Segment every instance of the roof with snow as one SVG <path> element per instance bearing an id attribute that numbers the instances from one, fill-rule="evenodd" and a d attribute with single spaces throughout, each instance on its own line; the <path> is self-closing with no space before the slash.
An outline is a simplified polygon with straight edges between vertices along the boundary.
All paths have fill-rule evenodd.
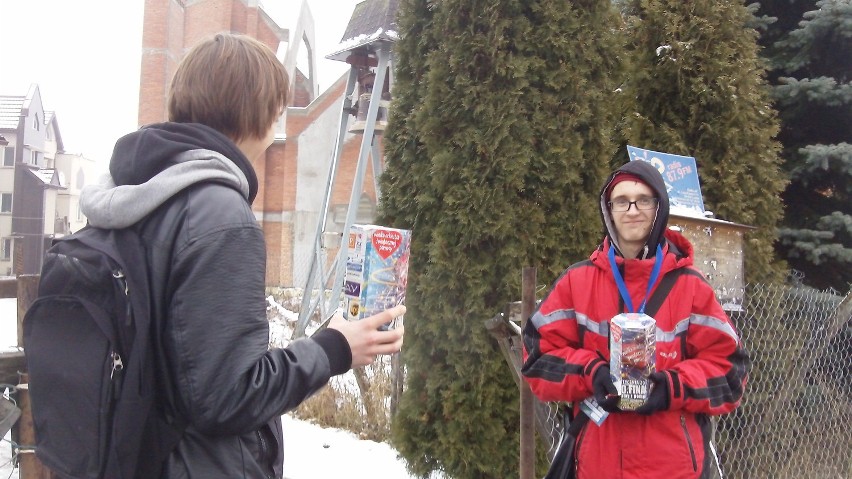
<path id="1" fill-rule="evenodd" d="M 696 208 L 672 205 L 670 208 L 670 217 L 676 217 L 688 219 L 691 218 L 703 223 L 711 224 L 715 224 L 719 226 L 728 226 L 737 228 L 752 229 L 756 229 L 755 227 L 719 219 L 714 217 L 714 213 L 710 211 L 701 211 Z"/>
<path id="2" fill-rule="evenodd" d="M 0 130 L 13 130 L 17 129 L 19 122 L 21 113 L 25 99 L 25 96 L 0 96 Z"/>
<path id="3" fill-rule="evenodd" d="M 335 53 L 330 54 L 325 57 L 332 60 L 346 61 L 350 54 L 359 50 L 373 51 L 376 44 L 382 42 L 396 42 L 399 38 L 397 22 L 397 15 L 399 0 L 365 0 L 355 6 L 349 22 Z"/>
<path id="4" fill-rule="evenodd" d="M 54 183 L 54 181 L 58 182 L 58 179 L 55 179 L 55 170 L 51 169 L 39 169 L 32 172 L 34 176 L 44 183 L 46 184 L 50 184 Z"/>
<path id="5" fill-rule="evenodd" d="M 64 175 L 62 175 L 56 169 L 50 168 L 27 168 L 26 171 L 47 187 L 53 189 L 62 189 L 67 188 L 64 179 Z"/>

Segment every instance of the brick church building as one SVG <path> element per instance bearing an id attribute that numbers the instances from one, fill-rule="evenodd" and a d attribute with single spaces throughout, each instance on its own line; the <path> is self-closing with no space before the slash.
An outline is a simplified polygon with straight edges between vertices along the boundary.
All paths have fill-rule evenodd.
<path id="1" fill-rule="evenodd" d="M 316 232 L 342 115 L 341 111 L 347 75 L 343 76 L 324 92 L 318 95 L 315 71 L 314 20 L 304 1 L 297 19 L 288 19 L 290 29 L 282 28 L 265 12 L 257 0 L 146 0 L 143 29 L 139 107 L 139 126 L 166 120 L 166 96 L 171 77 L 184 53 L 198 41 L 214 33 L 225 31 L 250 35 L 269 46 L 283 63 L 291 79 L 290 103 L 279 123 L 274 143 L 267 151 L 265 157 L 254 165 L 260 184 L 253 210 L 264 231 L 268 253 L 266 278 L 268 287 L 304 287 L 314 249 Z M 331 196 L 326 231 L 342 231 L 350 197 L 362 135 L 347 133 L 343 144 L 340 162 Z M 372 221 L 375 212 L 376 196 L 369 166 L 358 208 L 358 222 Z M 301 71 L 295 64 L 301 48 L 303 58 L 307 53 L 309 71 Z"/>

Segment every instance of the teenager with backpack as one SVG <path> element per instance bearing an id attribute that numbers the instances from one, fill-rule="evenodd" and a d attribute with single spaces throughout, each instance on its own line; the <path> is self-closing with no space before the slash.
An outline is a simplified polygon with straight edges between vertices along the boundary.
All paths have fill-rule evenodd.
<path id="1" fill-rule="evenodd" d="M 260 158 L 273 141 L 275 125 L 287 105 L 289 86 L 285 69 L 269 48 L 248 36 L 220 33 L 189 50 L 174 74 L 168 98 L 168 122 L 146 126 L 118 140 L 109 166 L 110 182 L 83 190 L 81 204 L 91 226 L 107 229 L 134 228 L 143 242 L 149 278 L 158 385 L 163 397 L 159 408 L 170 422 L 186 427 L 163 465 L 159 478 L 280 478 L 283 474 L 283 440 L 281 414 L 293 409 L 326 384 L 330 377 L 372 362 L 379 355 L 399 352 L 403 338 L 403 328 L 380 332 L 378 328 L 406 311 L 401 305 L 364 320 L 349 322 L 336 314 L 327 327 L 310 338 L 293 341 L 288 347 L 268 349 L 268 326 L 264 296 L 266 257 L 264 235 L 251 208 L 259 183 L 251 162 Z"/>
<path id="2" fill-rule="evenodd" d="M 577 433 L 573 451 L 576 462 L 574 471 L 578 479 L 694 479 L 711 477 L 715 465 L 710 447 L 712 431 L 709 416 L 729 413 L 740 404 L 750 361 L 732 324 L 702 274 L 693 267 L 693 247 L 683 235 L 668 228 L 669 201 L 663 177 L 649 162 L 631 161 L 612 173 L 601 190 L 600 205 L 606 236 L 588 260 L 575 264 L 564 272 L 527 323 L 523 333 L 525 362 L 521 370 L 535 395 L 543 401 L 572 401 L 575 417 L 581 414 L 579 404 L 592 396 L 608 414 L 601 424 L 588 420 Z M 653 307 L 656 324 L 656 371 L 650 375 L 651 389 L 646 401 L 635 411 L 621 411 L 620 398 L 610 375 L 610 320 L 621 313 L 641 312 L 658 287 L 671 287 L 661 304 Z M 673 283 L 661 286 L 666 277 L 675 279 Z"/>

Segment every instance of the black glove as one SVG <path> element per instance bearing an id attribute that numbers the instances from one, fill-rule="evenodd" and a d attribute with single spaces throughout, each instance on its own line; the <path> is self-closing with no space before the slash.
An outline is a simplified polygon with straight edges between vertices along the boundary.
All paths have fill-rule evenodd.
<path id="1" fill-rule="evenodd" d="M 649 376 L 651 391 L 647 399 L 643 405 L 636 409 L 637 413 L 643 415 L 650 415 L 658 411 L 669 409 L 670 399 L 669 385 L 666 372 L 655 372 Z"/>
<path id="2" fill-rule="evenodd" d="M 603 365 L 598 368 L 593 377 L 593 391 L 595 400 L 601 408 L 609 412 L 619 411 L 618 405 L 621 399 L 616 388 L 613 383 L 610 377 L 610 369 L 608 365 Z"/>

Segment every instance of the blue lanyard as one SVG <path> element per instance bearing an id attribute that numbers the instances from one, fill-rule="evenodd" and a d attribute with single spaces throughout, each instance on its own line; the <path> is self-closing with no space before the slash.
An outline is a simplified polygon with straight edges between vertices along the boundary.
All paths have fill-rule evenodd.
<path id="1" fill-rule="evenodd" d="M 615 260 L 615 248 L 610 244 L 608 256 L 615 281 L 621 295 L 630 313 L 635 312 L 633 306 L 632 300 L 626 287 L 624 280 L 617 267 Z M 663 257 L 661 245 L 657 244 L 655 263 L 650 277 L 646 293 L 638 312 L 644 314 L 646 304 L 652 288 L 655 283 L 660 271 Z"/>

